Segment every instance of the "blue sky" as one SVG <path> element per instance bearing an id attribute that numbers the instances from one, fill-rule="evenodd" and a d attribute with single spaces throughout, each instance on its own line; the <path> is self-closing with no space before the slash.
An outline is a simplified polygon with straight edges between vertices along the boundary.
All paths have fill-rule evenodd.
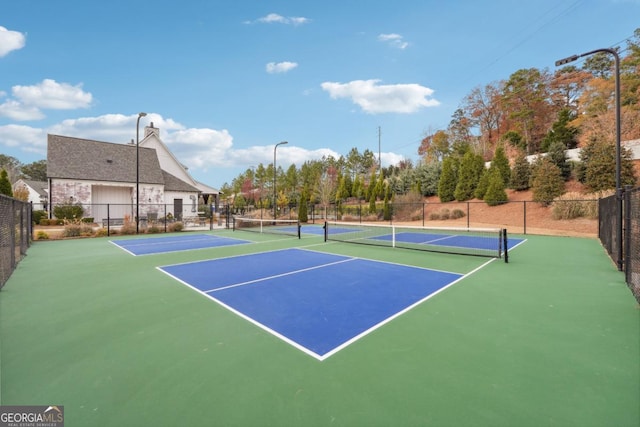
<path id="1" fill-rule="evenodd" d="M 506 78 L 523 67 L 554 70 L 554 60 L 595 49 L 622 45 L 640 25 L 640 0 L 470 0 L 452 1 L 406 0 L 276 1 L 260 0 L 106 1 L 23 0 L 3 2 L 0 20 L 0 152 L 26 163 L 46 159 L 47 133 L 125 144 L 135 138 L 137 112 L 147 112 L 139 130 L 151 122 L 161 130 L 161 138 L 197 180 L 218 188 L 252 166 L 272 163 L 275 143 L 289 141 L 277 151 L 278 166 L 286 167 L 326 155 L 346 155 L 352 147 L 377 153 L 380 141 L 383 167 L 405 158 L 417 161 L 417 148 L 424 135 L 447 126 L 454 111 L 473 88 Z"/>

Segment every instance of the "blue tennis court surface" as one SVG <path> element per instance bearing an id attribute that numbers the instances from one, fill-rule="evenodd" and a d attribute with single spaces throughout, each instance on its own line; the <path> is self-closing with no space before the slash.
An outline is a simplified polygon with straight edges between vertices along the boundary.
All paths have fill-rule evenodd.
<path id="1" fill-rule="evenodd" d="M 463 275 L 453 273 L 297 249 L 286 249 L 276 251 L 175 265 L 158 267 L 162 271 L 217 302 L 244 318 L 318 359 L 323 360 L 356 340 L 460 279 Z M 211 271 L 225 272 L 212 276 Z"/>
<path id="2" fill-rule="evenodd" d="M 250 243 L 250 241 L 212 235 L 204 234 L 188 234 L 183 236 L 156 237 L 137 239 L 125 239 L 113 240 L 110 242 L 133 255 L 143 255 L 179 251 L 209 248 Z"/>
<path id="3" fill-rule="evenodd" d="M 395 238 L 396 242 L 410 243 L 418 245 L 426 245 L 446 247 L 488 250 L 496 249 L 500 242 L 496 236 L 478 236 L 453 233 L 449 234 L 421 232 L 401 231 L 395 234 Z M 357 233 L 364 230 L 356 227 L 332 227 L 331 234 Z M 370 239 L 391 242 L 394 238 L 394 234 L 391 233 L 378 236 L 364 237 Z M 525 240 L 510 237 L 507 242 L 507 249 L 512 249 Z"/>
<path id="4" fill-rule="evenodd" d="M 477 249 L 495 249 L 500 242 L 493 236 L 481 236 L 431 233 L 398 232 L 395 237 L 396 241 L 425 245 L 434 245 L 438 246 Z M 521 243 L 525 239 L 509 238 L 507 244 L 508 250 Z M 374 239 L 380 240 L 391 241 L 393 236 L 392 234 L 374 237 Z"/>

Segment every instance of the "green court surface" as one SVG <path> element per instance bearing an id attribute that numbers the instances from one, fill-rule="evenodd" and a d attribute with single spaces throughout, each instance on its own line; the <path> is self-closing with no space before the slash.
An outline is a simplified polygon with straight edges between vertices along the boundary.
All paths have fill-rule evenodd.
<path id="1" fill-rule="evenodd" d="M 319 236 L 298 239 L 224 230 L 213 234 L 252 240 L 256 243 L 134 257 L 102 238 L 34 243 L 0 294 L 0 405 L 64 405 L 65 426 L 578 426 L 640 426 L 640 308 L 618 272 L 596 239 L 526 236 L 527 241 L 512 251 L 508 263 L 481 258 L 322 242 Z M 318 361 L 157 270 L 158 266 L 301 246 L 334 253 L 463 273 L 472 274 L 326 359 Z M 222 271 L 210 271 L 211 276 L 226 274 Z"/>

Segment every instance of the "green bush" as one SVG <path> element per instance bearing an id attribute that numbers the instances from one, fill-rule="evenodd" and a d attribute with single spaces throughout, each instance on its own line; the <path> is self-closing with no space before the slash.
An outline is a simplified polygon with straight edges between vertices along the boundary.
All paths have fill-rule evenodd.
<path id="1" fill-rule="evenodd" d="M 82 219 L 84 212 L 82 205 L 78 203 L 76 204 L 67 203 L 60 205 L 54 207 L 53 212 L 55 217 L 59 219 L 65 219 L 69 220 L 76 219 Z"/>
<path id="2" fill-rule="evenodd" d="M 32 220 L 34 224 L 40 224 L 40 222 L 42 219 L 47 217 L 47 215 L 45 211 L 43 210 L 34 210 L 32 214 Z"/>
<path id="3" fill-rule="evenodd" d="M 500 170 L 497 168 L 489 168 L 489 176 L 487 190 L 484 196 L 485 203 L 490 206 L 494 206 L 502 204 L 508 201 L 508 197 L 505 190 L 504 184 Z"/>
<path id="4" fill-rule="evenodd" d="M 532 179 L 533 201 L 542 203 L 543 206 L 549 206 L 555 198 L 563 194 L 565 190 L 564 180 L 561 174 L 561 170 L 547 158 L 541 157 L 536 162 L 533 168 Z"/>
<path id="5" fill-rule="evenodd" d="M 41 230 L 37 232 L 36 236 L 36 240 L 48 240 L 49 238 L 49 237 L 48 233 L 45 232 Z"/>

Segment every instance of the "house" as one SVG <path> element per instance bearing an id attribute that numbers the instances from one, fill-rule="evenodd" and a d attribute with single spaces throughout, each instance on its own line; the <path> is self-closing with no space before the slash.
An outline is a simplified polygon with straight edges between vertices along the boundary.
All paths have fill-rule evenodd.
<path id="1" fill-rule="evenodd" d="M 12 190 L 15 194 L 17 190 L 22 189 L 26 190 L 28 193 L 28 202 L 32 203 L 33 210 L 47 210 L 48 198 L 48 187 L 46 181 L 38 181 L 23 179 L 18 179 L 12 186 Z"/>
<path id="2" fill-rule="evenodd" d="M 145 134 L 138 147 L 134 144 L 120 144 L 56 135 L 48 135 L 47 164 L 48 189 L 52 207 L 63 204 L 82 204 L 85 217 L 93 217 L 95 222 L 100 223 L 107 218 L 135 218 L 138 211 L 140 219 L 173 217 L 179 220 L 198 216 L 198 200 L 217 205 L 219 191 L 196 181 L 159 138 L 159 130 L 151 124 L 144 129 Z M 139 203 L 135 202 L 139 191 Z"/>

